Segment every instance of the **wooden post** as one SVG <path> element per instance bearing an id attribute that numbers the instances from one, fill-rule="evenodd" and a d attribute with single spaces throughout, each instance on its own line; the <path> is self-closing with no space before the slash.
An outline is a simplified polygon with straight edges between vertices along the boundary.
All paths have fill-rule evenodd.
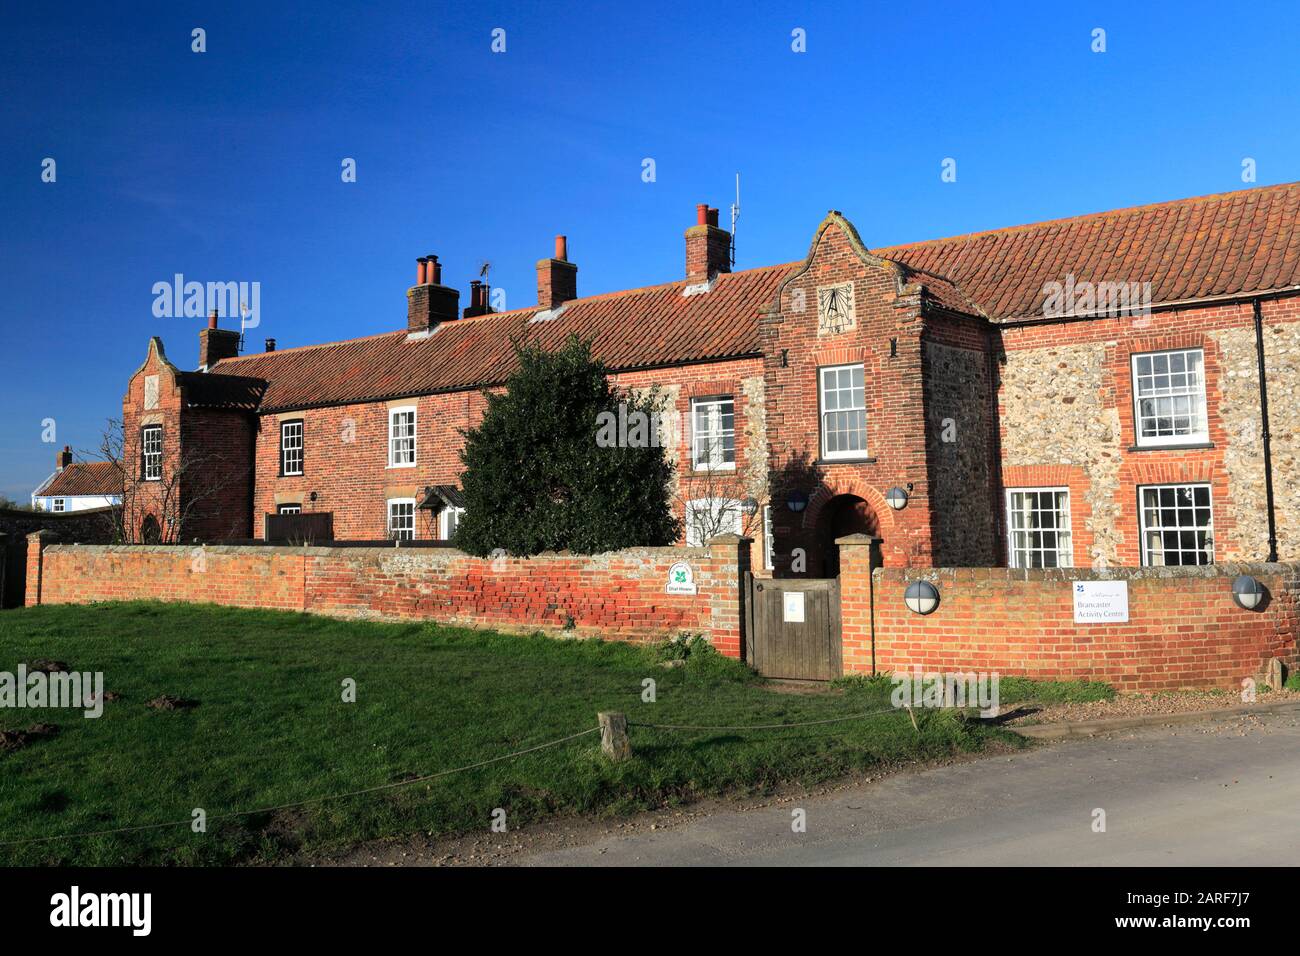
<path id="1" fill-rule="evenodd" d="M 1265 681 L 1273 692 L 1283 690 L 1285 681 L 1284 670 L 1284 662 L 1279 658 L 1275 657 L 1266 662 Z"/>
<path id="2" fill-rule="evenodd" d="M 601 734 L 601 744 L 603 753 L 614 763 L 630 758 L 631 754 L 630 742 L 627 733 L 627 722 L 625 714 L 614 712 L 599 712 L 598 718 Z"/>

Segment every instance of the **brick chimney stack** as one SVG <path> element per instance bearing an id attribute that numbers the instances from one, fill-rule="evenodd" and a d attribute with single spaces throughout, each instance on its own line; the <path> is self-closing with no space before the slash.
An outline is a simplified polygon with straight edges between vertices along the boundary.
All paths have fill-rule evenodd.
<path id="1" fill-rule="evenodd" d="M 555 254 L 553 258 L 539 260 L 536 265 L 537 274 L 538 306 L 545 309 L 553 309 L 567 301 L 577 298 L 576 280 L 577 266 L 567 260 L 567 238 L 561 234 L 555 237 Z"/>
<path id="2" fill-rule="evenodd" d="M 72 463 L 72 454 L 70 446 L 65 445 L 63 449 L 56 453 L 56 467 L 58 471 L 62 471 Z"/>
<path id="3" fill-rule="evenodd" d="M 207 328 L 200 331 L 199 360 L 200 369 L 206 370 L 220 360 L 226 358 L 232 358 L 238 356 L 240 341 L 240 333 L 233 330 L 223 330 L 218 327 L 218 312 L 214 309 L 209 316 Z"/>
<path id="4" fill-rule="evenodd" d="M 441 265 L 435 255 L 417 258 L 417 284 L 407 290 L 408 306 L 408 333 L 429 332 L 445 321 L 454 321 L 458 316 L 459 291 L 441 284 Z"/>
<path id="5" fill-rule="evenodd" d="M 486 282 L 479 280 L 471 280 L 470 305 L 465 309 L 463 314 L 465 318 L 470 318 L 491 313 L 493 311 L 488 303 L 490 288 Z"/>
<path id="6" fill-rule="evenodd" d="M 731 234 L 718 226 L 718 209 L 700 203 L 697 207 L 697 224 L 685 231 L 687 280 L 694 282 L 707 281 L 717 274 L 730 272 Z"/>

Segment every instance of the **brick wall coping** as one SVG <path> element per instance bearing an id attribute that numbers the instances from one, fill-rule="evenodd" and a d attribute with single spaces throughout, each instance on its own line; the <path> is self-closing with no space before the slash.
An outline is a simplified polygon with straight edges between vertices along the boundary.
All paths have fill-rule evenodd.
<path id="1" fill-rule="evenodd" d="M 1144 567 L 1117 567 L 1099 571 L 1087 568 L 1020 569 L 988 567 L 954 568 L 876 568 L 872 577 L 910 581 L 914 580 L 943 581 L 1029 581 L 1046 583 L 1080 581 L 1191 579 L 1231 578 L 1242 574 L 1256 577 L 1287 575 L 1300 577 L 1300 563 L 1239 562 L 1196 566 Z"/>
<path id="2" fill-rule="evenodd" d="M 251 556 L 289 555 L 356 557 L 419 557 L 431 560 L 465 558 L 490 562 L 493 558 L 480 558 L 453 548 L 356 547 L 215 545 L 190 544 L 131 545 L 49 544 L 44 550 L 51 553 L 66 552 L 110 554 L 187 553 L 200 548 L 209 555 L 222 554 Z M 568 552 L 545 552 L 529 557 L 504 556 L 503 560 L 515 561 L 577 560 L 596 561 L 616 559 L 692 558 L 707 559 L 710 553 L 709 546 L 669 546 L 625 549 L 588 555 Z M 714 538 L 711 543 L 731 543 L 729 539 Z"/>

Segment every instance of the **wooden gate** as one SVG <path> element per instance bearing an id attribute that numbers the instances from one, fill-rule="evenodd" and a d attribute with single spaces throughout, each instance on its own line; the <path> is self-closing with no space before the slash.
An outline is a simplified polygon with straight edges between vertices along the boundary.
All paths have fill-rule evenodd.
<path id="1" fill-rule="evenodd" d="M 828 680 L 842 675 L 840 595 L 838 579 L 766 579 L 747 574 L 747 632 L 746 657 L 751 666 L 767 677 L 795 679 Z"/>

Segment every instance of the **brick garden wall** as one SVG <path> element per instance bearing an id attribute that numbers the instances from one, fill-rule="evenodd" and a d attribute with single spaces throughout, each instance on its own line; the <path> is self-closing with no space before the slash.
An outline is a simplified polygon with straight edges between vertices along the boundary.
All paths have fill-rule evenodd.
<path id="1" fill-rule="evenodd" d="M 1121 691 L 1150 691 L 1195 688 L 1239 688 L 1242 679 L 1262 674 L 1266 660 L 1279 656 L 1291 669 L 1297 665 L 1297 629 L 1300 625 L 1300 566 L 1276 564 L 1221 565 L 1183 568 L 1118 569 L 1104 574 L 1081 569 L 1021 570 L 990 568 L 908 569 L 879 568 L 871 575 L 867 547 L 844 546 L 841 581 L 845 672 L 872 671 L 871 588 L 874 582 L 875 628 L 874 666 L 877 671 L 904 671 L 916 665 L 933 672 L 980 671 L 1053 680 L 1087 679 L 1108 682 Z M 1128 580 L 1130 622 L 1123 624 L 1074 624 L 1071 584 L 1073 580 Z M 1250 574 L 1264 583 L 1270 596 L 1263 610 L 1247 611 L 1237 606 L 1231 596 L 1231 581 L 1237 574 Z M 939 607 L 927 616 L 908 611 L 902 597 L 908 583 L 919 578 L 932 582 L 941 594 Z"/>
<path id="2" fill-rule="evenodd" d="M 749 542 L 735 536 L 720 536 L 704 548 L 639 548 L 591 556 L 548 554 L 526 559 L 479 559 L 451 549 L 138 546 L 41 546 L 39 533 L 28 540 L 28 605 L 147 599 L 215 603 L 232 606 L 305 611 L 339 617 L 421 619 L 505 630 L 562 632 L 575 636 L 640 641 L 670 638 L 682 632 L 706 635 L 725 656 L 741 656 L 741 582 L 749 564 Z M 669 567 L 680 560 L 691 564 L 698 593 L 693 595 L 666 594 Z"/>

